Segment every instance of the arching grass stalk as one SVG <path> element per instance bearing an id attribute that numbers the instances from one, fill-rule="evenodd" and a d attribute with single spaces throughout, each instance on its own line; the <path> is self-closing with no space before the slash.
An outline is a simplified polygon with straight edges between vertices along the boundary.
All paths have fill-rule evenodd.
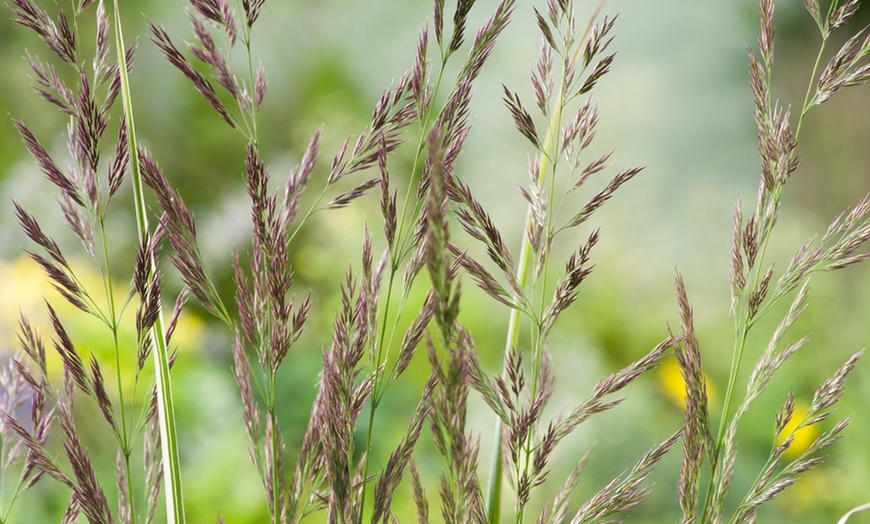
<path id="1" fill-rule="evenodd" d="M 826 16 L 822 17 L 818 1 L 803 2 L 819 28 L 821 41 L 793 132 L 790 111 L 771 95 L 773 56 L 773 0 L 761 0 L 758 55 L 750 49 L 750 82 L 753 92 L 761 158 L 761 177 L 756 207 L 749 220 L 744 220 L 739 202 L 735 215 L 731 275 L 734 324 L 734 345 L 727 389 L 715 438 L 710 435 L 706 397 L 697 393 L 693 402 L 687 402 L 686 449 L 682 473 L 681 501 L 684 523 L 698 519 L 700 523 L 721 522 L 734 477 L 737 431 L 741 419 L 765 389 L 776 371 L 809 337 L 781 346 L 783 336 L 803 311 L 813 273 L 841 269 L 868 259 L 868 255 L 854 253 L 870 236 L 866 197 L 851 211 L 836 218 L 819 242 L 809 241 L 799 249 L 779 278 L 774 280 L 774 266 L 766 263 L 768 247 L 779 214 L 786 183 L 798 167 L 797 147 L 806 114 L 844 88 L 865 83 L 867 75 L 860 61 L 870 55 L 870 44 L 861 42 L 860 33 L 847 41 L 820 74 L 819 70 L 830 34 L 846 23 L 857 10 L 857 1 L 831 2 Z M 849 422 L 848 416 L 818 438 L 796 458 L 787 463 L 783 457 L 790 444 L 775 444 L 766 463 L 732 517 L 731 522 L 744 522 L 755 519 L 759 507 L 797 480 L 797 476 L 821 462 L 818 452 L 833 443 Z M 742 400 L 737 397 L 737 380 L 743 369 L 749 334 L 758 321 L 785 297 L 798 289 L 788 313 L 779 324 L 749 377 Z M 834 376 L 816 390 L 811 407 L 797 427 L 821 423 L 833 413 L 830 409 L 840 398 L 845 380 L 860 356 L 860 351 L 847 361 Z M 705 384 L 697 368 L 701 357 L 695 346 L 695 356 L 681 362 L 688 389 L 702 392 Z M 794 401 L 791 392 L 777 415 L 775 436 L 780 437 L 794 414 Z M 701 509 L 696 512 L 697 484 L 705 455 L 709 455 L 710 477 Z M 691 319 L 690 307 L 682 305 L 683 317 Z M 685 331 L 693 335 L 691 325 Z"/>
<path id="2" fill-rule="evenodd" d="M 152 352 L 154 357 L 159 426 L 160 430 L 165 491 L 166 512 L 168 524 L 181 524 L 185 523 L 183 495 L 181 483 L 176 424 L 169 366 L 169 354 L 166 342 L 162 309 L 157 315 L 151 334 L 154 347 Z M 118 0 L 114 0 L 115 34 L 123 106 L 129 139 L 130 167 L 136 215 L 138 237 L 140 241 L 150 235 L 139 163 L 132 102 L 123 35 Z M 149 278 L 156 278 L 156 262 L 152 258 Z"/>

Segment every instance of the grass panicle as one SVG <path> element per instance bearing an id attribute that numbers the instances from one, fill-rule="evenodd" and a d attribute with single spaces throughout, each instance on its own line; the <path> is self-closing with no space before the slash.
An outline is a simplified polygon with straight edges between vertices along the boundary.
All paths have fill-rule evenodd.
<path id="1" fill-rule="evenodd" d="M 120 373 L 121 351 L 118 336 L 122 313 L 133 299 L 138 297 L 137 329 L 140 345 L 137 369 L 142 372 L 145 356 L 156 337 L 161 339 L 159 278 L 141 260 L 137 265 L 130 293 L 121 303 L 114 289 L 107 225 L 111 200 L 117 195 L 131 166 L 129 150 L 133 140 L 126 78 L 135 47 L 125 48 L 121 36 L 114 41 L 118 60 L 113 60 L 109 35 L 111 22 L 104 2 L 77 2 L 68 11 L 58 7 L 54 18 L 30 0 L 19 0 L 11 5 L 15 21 L 36 32 L 56 58 L 58 66 L 32 54 L 26 59 L 34 74 L 34 88 L 40 96 L 67 115 L 70 121 L 65 138 L 69 157 L 57 163 L 56 154 L 46 149 L 23 121 L 14 122 L 41 171 L 60 193 L 59 205 L 69 227 L 82 242 L 84 255 L 92 260 L 102 279 L 103 290 L 85 289 L 68 257 L 31 214 L 15 203 L 16 214 L 26 235 L 47 255 L 29 252 L 64 299 L 85 314 L 92 315 L 105 325 L 113 342 L 116 371 L 114 388 L 120 392 L 116 401 L 111 399 L 102 364 L 93 354 L 86 361 L 52 304 L 46 304 L 54 334 L 53 344 L 63 364 L 63 385 L 53 385 L 47 368 L 45 350 L 25 317 L 20 324 L 20 341 L 31 362 L 16 361 L 16 369 L 34 391 L 31 430 L 14 424 L 13 428 L 29 450 L 21 480 L 12 501 L 23 489 L 31 486 L 43 471 L 73 490 L 64 520 L 72 523 L 80 513 L 92 522 L 114 522 L 102 483 L 97 477 L 73 416 L 74 387 L 94 400 L 117 444 L 116 488 L 120 491 L 117 519 L 128 523 L 137 513 L 137 500 L 132 491 L 134 470 L 131 458 L 142 431 L 143 416 L 135 417 L 135 409 L 140 409 L 138 376 L 133 384 L 124 384 Z M 95 43 L 92 57 L 86 57 L 80 46 L 78 30 L 86 15 L 95 18 Z M 53 433 L 63 445 L 69 472 L 45 450 Z M 142 251 L 153 260 L 157 244 L 156 240 Z M 125 107 L 120 116 L 114 102 L 123 94 Z M 105 162 L 102 153 L 110 145 L 115 154 Z M 109 133 L 112 119 L 117 117 L 117 133 Z M 119 18 L 115 12 L 116 34 L 120 35 Z M 160 335 L 145 334 L 156 327 Z M 123 391 L 133 392 L 126 399 Z"/>

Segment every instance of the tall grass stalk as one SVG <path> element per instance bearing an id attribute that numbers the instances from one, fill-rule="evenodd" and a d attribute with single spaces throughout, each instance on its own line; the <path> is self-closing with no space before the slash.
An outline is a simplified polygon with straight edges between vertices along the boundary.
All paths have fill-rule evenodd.
<path id="1" fill-rule="evenodd" d="M 563 75 L 550 120 L 547 124 L 547 131 L 535 171 L 538 185 L 544 187 L 552 158 L 552 172 L 555 177 L 556 165 L 560 156 L 559 147 L 553 148 L 554 139 L 558 144 L 557 136 L 562 127 L 562 119 L 564 107 L 565 84 Z M 501 522 L 502 459 L 501 441 L 502 437 L 502 422 L 497 419 L 494 434 L 493 447 L 487 492 L 487 515 L 491 523 Z M 534 204 L 530 201 L 527 210 L 516 273 L 516 279 L 521 289 L 526 288 L 529 265 L 533 249 L 530 237 L 527 233 L 534 225 Z M 520 308 L 512 308 L 510 312 L 503 358 L 503 367 L 507 367 L 507 360 L 511 349 L 517 346 L 519 339 L 520 323 L 522 312 Z M 579 40 L 584 44 L 578 47 L 575 53 L 570 59 L 571 65 L 575 64 L 604 6 L 605 1 L 601 0 L 589 20 L 584 31 Z M 539 357 L 536 350 L 534 370 L 535 382 L 539 371 Z M 555 184 L 550 185 L 551 197 L 548 201 L 548 205 L 552 205 L 552 196 Z M 545 254 L 544 266 L 548 266 Z M 552 216 L 552 208 L 547 216 Z M 536 387 L 532 389 L 534 397 Z M 546 230 L 550 230 L 549 222 Z M 543 301 L 543 291 L 540 296 Z"/>
<path id="2" fill-rule="evenodd" d="M 154 324 L 150 332 L 150 337 L 153 342 L 152 352 L 154 359 L 159 425 L 160 431 L 163 469 L 166 488 L 164 492 L 167 520 L 169 524 L 185 524 L 185 517 L 175 412 L 170 373 L 170 358 L 166 340 L 162 309 L 158 303 Z M 124 118 L 127 126 L 130 161 L 130 177 L 132 185 L 138 237 L 141 244 L 151 235 L 140 167 L 133 107 L 122 26 L 118 0 L 114 0 L 115 36 L 119 69 Z M 157 263 L 152 257 L 148 262 L 147 286 L 157 275 Z M 129 500 L 134 500 L 131 492 Z"/>
<path id="3" fill-rule="evenodd" d="M 171 322 L 163 323 L 161 312 L 161 289 L 155 261 L 156 243 L 154 232 L 149 232 L 139 170 L 127 72 L 135 49 L 125 48 L 116 2 L 114 6 L 116 61 L 112 60 L 109 17 L 103 1 L 81 0 L 51 16 L 31 0 L 17 0 L 10 6 L 17 22 L 35 32 L 66 69 L 60 74 L 53 64 L 28 54 L 36 91 L 69 117 L 66 139 L 70 159 L 63 168 L 23 122 L 15 120 L 19 131 L 41 171 L 60 191 L 59 205 L 69 227 L 95 265 L 102 281 L 103 300 L 99 300 L 78 275 L 76 267 L 34 216 L 15 203 L 16 217 L 27 236 L 45 255 L 29 250 L 28 255 L 39 264 L 62 297 L 81 312 L 94 317 L 110 331 L 118 399 L 109 398 L 100 360 L 92 353 L 87 362 L 52 304 L 46 303 L 54 336 L 52 343 L 63 364 L 63 386 L 57 386 L 49 370 L 43 340 L 23 315 L 19 323 L 19 341 L 26 358 L 13 359 L 14 369 L 32 392 L 30 429 L 24 427 L 8 409 L 2 416 L 5 430 L 18 436 L 18 449 L 27 448 L 20 486 L 25 490 L 46 474 L 73 491 L 63 519 L 71 523 L 83 514 L 90 522 L 113 522 L 113 512 L 80 433 L 73 409 L 76 390 L 93 399 L 117 443 L 115 482 L 118 495 L 116 515 L 124 523 L 153 521 L 163 473 L 176 484 L 167 498 L 170 522 L 183 522 L 176 440 L 168 378 L 169 358 L 166 348 L 181 309 L 177 304 Z M 118 300 L 112 263 L 114 246 L 107 227 L 110 204 L 123 183 L 129 166 L 133 165 L 139 245 L 128 294 L 122 302 Z M 138 295 L 139 301 L 135 317 L 136 351 L 126 351 L 118 336 L 125 310 Z M 138 399 L 140 381 L 150 353 L 162 356 L 163 376 L 157 378 L 159 391 L 152 383 L 147 396 Z M 120 94 L 124 106 L 111 162 L 101 162 L 113 106 Z M 81 45 L 80 22 L 84 13 L 95 13 L 96 39 L 92 56 L 85 56 Z M 145 500 L 134 493 L 136 470 L 131 457 L 142 439 Z M 135 375 L 131 381 L 124 381 L 121 364 L 135 358 Z M 169 445 L 165 470 L 155 456 L 160 440 Z M 64 458 L 49 451 L 52 435 L 63 444 Z M 168 428 L 161 437 L 157 434 L 160 421 Z M 158 414 L 158 404 L 170 414 Z"/>
<path id="4" fill-rule="evenodd" d="M 706 381 L 701 371 L 701 353 L 684 284 L 678 273 L 676 283 L 683 335 L 676 353 L 687 387 L 684 457 L 679 490 L 684 522 L 720 522 L 725 516 L 725 500 L 732 486 L 737 450 L 736 433 L 742 418 L 767 387 L 777 369 L 808 341 L 808 336 L 787 344 L 782 339 L 805 309 L 812 277 L 819 272 L 841 269 L 869 259 L 857 251 L 870 237 L 870 204 L 867 197 L 835 219 L 818 242 L 810 240 L 800 248 L 776 281 L 774 267 L 766 259 L 788 180 L 798 169 L 798 143 L 806 114 L 845 87 L 864 83 L 870 76 L 859 61 L 870 54 L 870 43 L 859 41 L 860 33 L 846 42 L 820 74 L 819 70 L 831 32 L 844 25 L 857 11 L 858 1 L 832 2 L 824 16 L 817 1 L 808 0 L 803 3 L 821 33 L 821 42 L 795 126 L 791 121 L 791 110 L 772 97 L 774 45 L 773 0 L 761 0 L 758 54 L 749 49 L 750 73 L 761 157 L 761 174 L 756 206 L 749 219 L 744 218 L 740 201 L 735 212 L 731 267 L 732 309 L 734 320 L 734 345 L 724 402 L 716 431 L 709 417 Z M 776 419 L 774 438 L 783 439 L 773 444 L 768 458 L 729 522 L 754 522 L 760 506 L 797 481 L 797 476 L 821 463 L 819 452 L 834 443 L 848 424 L 849 417 L 840 420 L 831 430 L 824 432 L 794 460 L 785 460 L 796 431 L 821 422 L 833 414 L 831 408 L 842 396 L 845 381 L 861 355 L 861 351 L 850 358 L 840 369 L 817 389 L 808 412 L 798 420 L 795 414 L 795 399 L 790 391 Z M 738 385 L 749 349 L 749 334 L 759 321 L 790 295 L 793 302 L 758 358 L 746 384 L 742 400 L 736 406 Z M 701 474 L 709 460 L 709 482 L 702 482 Z M 703 497 L 700 488 L 706 485 Z"/>

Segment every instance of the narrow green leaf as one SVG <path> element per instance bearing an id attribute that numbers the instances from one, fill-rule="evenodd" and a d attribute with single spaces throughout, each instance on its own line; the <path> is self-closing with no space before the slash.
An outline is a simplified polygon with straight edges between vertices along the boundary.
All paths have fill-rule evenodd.
<path id="1" fill-rule="evenodd" d="M 165 338 L 164 323 L 161 310 L 152 329 L 153 353 L 155 361 L 155 372 L 157 388 L 159 426 L 161 436 L 162 458 L 165 483 L 165 495 L 168 524 L 184 524 L 185 520 L 173 396 L 170 382 L 169 355 Z M 136 213 L 138 237 L 141 241 L 149 232 L 146 207 L 140 171 L 134 120 L 124 41 L 118 4 L 118 0 L 114 0 L 114 12 L 116 28 L 116 41 L 123 107 L 128 129 L 130 156 L 130 165 Z M 156 263 L 153 259 L 149 278 L 156 278 Z"/>

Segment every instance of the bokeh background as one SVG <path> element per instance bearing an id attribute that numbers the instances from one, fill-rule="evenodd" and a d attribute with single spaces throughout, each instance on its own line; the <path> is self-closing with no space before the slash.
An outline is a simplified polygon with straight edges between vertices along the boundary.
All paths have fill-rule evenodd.
<path id="1" fill-rule="evenodd" d="M 615 150 L 615 168 L 642 165 L 647 168 L 595 216 L 603 238 L 593 254 L 597 269 L 583 285 L 580 302 L 563 317 L 551 345 L 559 379 L 550 414 L 581 401 L 598 379 L 638 358 L 659 342 L 678 319 L 672 284 L 675 266 L 683 274 L 695 312 L 715 413 L 719 412 L 729 366 L 732 337 L 728 275 L 732 213 L 739 194 L 749 206 L 754 201 L 759 168 L 745 48 L 756 44 L 757 2 L 696 2 L 610 0 L 606 7 L 619 15 L 614 45 L 619 51 L 613 70 L 596 89 L 602 117 L 595 147 Z M 322 161 L 325 165 L 344 139 L 363 130 L 380 92 L 412 64 L 418 32 L 431 17 L 430 1 L 330 0 L 284 2 L 267 2 L 256 29 L 254 51 L 267 69 L 269 88 L 262 116 L 262 148 L 274 178 L 281 179 L 299 159 L 312 133 L 323 124 Z M 248 202 L 242 182 L 244 141 L 218 119 L 181 75 L 165 62 L 147 37 L 145 18 L 164 25 L 176 39 L 192 39 L 183 1 L 141 0 L 124 4 L 126 38 L 141 35 L 131 82 L 139 135 L 194 210 L 207 263 L 228 299 L 232 295 L 230 255 L 248 246 Z M 219 509 L 230 523 L 260 523 L 266 518 L 264 494 L 248 458 L 227 334 L 192 306 L 176 336 L 180 354 L 174 373 L 186 499 L 190 522 L 214 522 Z M 823 231 L 836 214 L 870 191 L 870 91 L 858 88 L 844 92 L 807 117 L 800 147 L 803 164 L 788 188 L 784 212 L 771 248 L 771 259 L 785 263 L 802 243 Z M 521 1 L 474 91 L 475 124 L 458 169 L 517 250 L 526 206 L 515 186 L 525 183 L 528 148 L 501 102 L 501 82 L 530 99 L 529 69 L 536 59 L 539 39 L 530 2 Z M 791 387 L 800 402 L 808 403 L 816 386 L 870 340 L 870 267 L 817 276 L 808 309 L 793 336 L 812 331 L 812 339 L 788 365 L 746 419 L 741 433 L 734 491 L 742 496 L 770 451 L 774 413 Z M 381 231 L 376 196 L 370 196 L 341 211 L 317 215 L 304 230 L 294 255 L 299 294 L 312 290 L 316 305 L 306 333 L 284 367 L 282 418 L 292 460 L 310 412 L 323 344 L 329 341 L 342 273 L 358 260 L 364 222 Z M 681 425 L 680 377 L 674 362 L 668 362 L 626 390 L 627 401 L 615 411 L 595 417 L 559 448 L 549 482 L 540 491 L 550 498 L 574 464 L 591 448 L 595 448 L 574 499 L 583 501 Z M 40 176 L 8 118 L 0 120 L 0 271 L 0 348 L 14 352 L 18 311 L 44 322 L 43 294 L 59 302 L 32 262 L 21 255 L 30 245 L 17 228 L 9 198 L 15 198 L 73 251 L 77 244 L 65 230 L 49 183 Z M 850 508 L 870 500 L 870 363 L 861 362 L 852 377 L 837 416 L 854 415 L 853 423 L 826 462 L 762 510 L 759 522 L 834 522 Z M 53 151 L 63 151 L 64 118 L 32 93 L 24 51 L 46 56 L 42 43 L 14 23 L 0 16 L 0 111 L 25 120 Z M 797 1 L 778 4 L 775 88 L 782 99 L 799 106 L 820 38 L 812 20 Z M 428 370 L 424 358 L 420 358 L 387 398 L 377 420 L 375 460 L 382 464 L 403 433 Z M 463 316 L 489 369 L 497 371 L 509 312 L 466 284 Z M 657 467 L 652 493 L 627 522 L 666 523 L 678 520 L 676 489 L 680 458 L 677 449 Z M 11 522 L 57 522 L 69 496 L 47 481 L 22 496 Z M 81 401 L 79 417 L 107 485 L 112 485 L 113 444 L 96 410 Z M 61 310 L 79 345 L 111 361 L 111 350 L 100 327 L 67 308 Z M 486 483 L 494 416 L 473 395 L 468 423 L 481 444 L 481 483 Z M 136 238 L 132 207 L 113 212 L 112 242 L 119 261 L 129 257 Z M 441 463 L 424 438 L 418 461 L 434 500 Z M 763 325 L 747 353 L 751 363 L 766 342 L 773 325 Z M 478 0 L 469 27 L 476 28 L 496 2 Z M 830 48 L 870 20 L 866 7 Z M 414 514 L 410 497 L 398 497 L 397 514 L 405 520 Z M 179 289 L 171 268 L 166 267 L 169 289 Z M 572 237 L 578 246 L 589 230 Z M 562 258 L 573 247 L 563 240 Z M 596 1 L 578 7 L 591 13 Z M 859 514 L 851 522 L 870 522 Z"/>

